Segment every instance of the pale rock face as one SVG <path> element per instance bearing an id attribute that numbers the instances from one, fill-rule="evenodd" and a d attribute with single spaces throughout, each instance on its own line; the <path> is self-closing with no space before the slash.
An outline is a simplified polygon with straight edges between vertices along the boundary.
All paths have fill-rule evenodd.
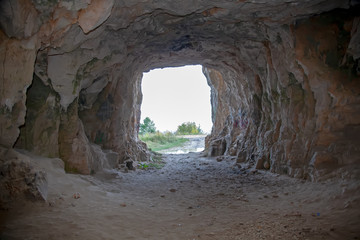
<path id="1" fill-rule="evenodd" d="M 210 155 L 237 155 L 237 161 L 274 172 L 315 181 L 327 177 L 356 177 L 360 159 L 360 143 L 359 24 L 358 3 L 350 1 L 325 0 L 305 1 L 265 1 L 261 3 L 253 1 L 230 1 L 206 0 L 194 1 L 120 1 L 106 0 L 60 1 L 56 4 L 40 1 L 20 0 L 13 3 L 20 12 L 11 11 L 12 0 L 1 2 L 1 19 L 0 65 L 1 77 L 0 114 L 1 132 L 0 145 L 10 148 L 15 144 L 43 155 L 50 155 L 42 146 L 44 141 L 49 140 L 53 149 L 52 154 L 58 154 L 64 161 L 67 170 L 88 174 L 104 166 L 114 166 L 130 159 L 143 160 L 149 157 L 146 147 L 138 139 L 137 134 L 140 116 L 142 72 L 161 67 L 180 66 L 190 64 L 202 64 L 204 73 L 211 88 L 213 130 L 206 140 L 206 153 Z M 45 98 L 43 106 L 28 106 L 34 118 L 27 118 L 19 139 L 19 127 L 24 124 L 26 109 L 26 91 L 34 79 L 33 73 L 53 92 Z M 59 113 L 50 124 L 48 113 L 55 110 Z M 34 141 L 34 147 L 23 143 L 24 135 Z M 23 131 L 26 125 L 38 126 L 36 131 Z M 104 165 L 101 158 L 113 163 Z"/>
<path id="2" fill-rule="evenodd" d="M 77 55 L 66 54 L 56 55 L 48 57 L 48 66 L 47 73 L 53 87 L 56 92 L 58 92 L 61 97 L 60 103 L 65 110 L 69 104 L 71 104 L 78 95 L 80 90 L 80 81 L 77 72 L 81 65 L 86 63 L 86 59 L 82 58 L 82 54 L 80 51 Z M 73 79 L 73 81 L 68 81 L 68 79 Z"/>
<path id="3" fill-rule="evenodd" d="M 36 46 L 27 46 L 25 42 L 20 40 L 8 39 L 0 33 L 1 37 L 0 56 L 0 61 L 4 64 L 0 64 L 1 79 L 0 106 L 0 144 L 7 147 L 12 147 L 16 140 L 19 134 L 19 127 L 25 122 L 26 106 L 25 108 L 26 92 L 31 83 L 34 70 L 34 63 L 36 56 Z"/>
<path id="4" fill-rule="evenodd" d="M 9 37 L 14 37 L 19 39 L 26 38 L 30 37 L 39 30 L 41 23 L 39 20 L 39 16 L 36 10 L 33 6 L 31 2 L 26 0 L 5 0 L 1 2 L 2 6 L 0 12 L 0 24 L 2 28 L 7 33 Z"/>
<path id="5" fill-rule="evenodd" d="M 79 15 L 78 22 L 84 33 L 87 33 L 93 30 L 102 24 L 110 15 L 114 2 L 113 0 L 92 0 L 89 4 L 87 8 L 83 9 L 79 12 Z"/>

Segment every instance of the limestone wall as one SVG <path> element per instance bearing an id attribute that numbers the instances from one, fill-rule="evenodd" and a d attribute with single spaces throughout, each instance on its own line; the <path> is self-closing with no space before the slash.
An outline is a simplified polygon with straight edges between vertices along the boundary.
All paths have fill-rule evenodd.
<path id="1" fill-rule="evenodd" d="M 238 157 L 238 162 L 248 162 L 260 169 L 270 169 L 271 171 L 296 177 L 315 180 L 326 177 L 357 177 L 359 163 L 359 124 L 360 120 L 359 101 L 359 60 L 351 51 L 353 42 L 359 32 L 358 17 L 351 16 L 351 12 L 339 10 L 305 19 L 288 26 L 268 30 L 269 40 L 262 42 L 250 42 L 238 47 L 237 55 L 239 64 L 228 70 L 206 68 L 204 72 L 213 88 L 212 93 L 214 127 L 211 135 L 207 139 L 207 150 L 209 155 L 230 154 Z"/>
<path id="2" fill-rule="evenodd" d="M 1 2 L 0 13 L 0 87 L 0 145 L 4 151 L 15 146 L 43 155 L 63 158 L 67 171 L 89 174 L 100 167 L 98 159 L 106 155 L 98 150 L 115 152 L 118 163 L 131 158 L 140 160 L 148 158 L 146 147 L 138 140 L 137 134 L 140 117 L 141 92 L 140 88 L 142 73 L 158 67 L 180 66 L 190 64 L 202 64 L 212 90 L 213 133 L 207 139 L 207 154 L 212 155 L 228 154 L 237 156 L 239 162 L 253 164 L 258 168 L 266 167 L 274 172 L 315 180 L 331 174 L 341 177 L 357 176 L 353 171 L 359 164 L 359 102 L 359 7 L 355 2 L 328 0 L 300 1 L 267 1 L 261 4 L 253 1 L 220 1 L 216 0 L 182 1 L 118 1 L 112 0 L 52 1 L 6 0 Z"/>

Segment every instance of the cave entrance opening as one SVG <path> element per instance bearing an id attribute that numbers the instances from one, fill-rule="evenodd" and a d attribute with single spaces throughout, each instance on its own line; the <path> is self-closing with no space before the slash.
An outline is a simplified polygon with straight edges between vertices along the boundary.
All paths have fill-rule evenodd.
<path id="1" fill-rule="evenodd" d="M 205 76 L 202 71 L 202 65 L 189 65 L 181 67 L 176 67 L 157 69 L 152 70 L 143 74 L 142 85 L 142 92 L 143 96 L 141 108 L 141 121 L 139 132 L 139 138 L 147 143 L 148 147 L 154 151 L 158 151 L 164 153 L 184 153 L 196 151 L 202 151 L 204 148 L 204 141 L 205 135 L 210 133 L 212 128 L 210 94 L 210 89 Z M 189 135 L 185 136 L 186 142 L 175 140 L 174 135 L 185 135 L 186 131 Z M 197 138 L 193 135 L 202 135 Z M 149 135 L 149 131 L 154 133 Z M 177 130 L 185 130 L 182 132 Z"/>

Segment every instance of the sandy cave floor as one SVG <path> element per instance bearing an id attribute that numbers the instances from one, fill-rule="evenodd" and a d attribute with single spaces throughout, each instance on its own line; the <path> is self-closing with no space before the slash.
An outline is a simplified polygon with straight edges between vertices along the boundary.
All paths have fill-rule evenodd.
<path id="1" fill-rule="evenodd" d="M 360 190 L 358 181 L 332 181 L 313 183 L 278 175 L 263 171 L 252 172 L 235 165 L 235 161 L 230 158 L 225 158 L 219 162 L 214 158 L 202 157 L 201 152 L 176 155 L 164 155 L 165 167 L 161 169 L 138 170 L 127 173 L 115 171 L 88 176 L 65 174 L 58 159 L 35 158 L 39 165 L 47 170 L 49 181 L 48 202 L 28 202 L 16 204 L 6 211 L 1 211 L 0 239 L 174 239 L 360 239 Z M 74 200 L 73 193 L 80 193 L 80 198 Z"/>

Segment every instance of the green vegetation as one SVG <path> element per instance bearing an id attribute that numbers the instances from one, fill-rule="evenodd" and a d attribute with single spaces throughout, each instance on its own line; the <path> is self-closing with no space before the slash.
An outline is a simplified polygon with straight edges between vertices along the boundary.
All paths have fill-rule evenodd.
<path id="1" fill-rule="evenodd" d="M 94 143 L 98 144 L 102 144 L 104 141 L 105 137 L 105 133 L 99 130 L 98 130 L 95 137 Z"/>
<path id="2" fill-rule="evenodd" d="M 144 123 L 140 124 L 139 135 L 140 140 L 141 140 L 147 144 L 148 148 L 152 150 L 153 151 L 158 151 L 166 149 L 183 145 L 186 141 L 189 141 L 186 139 L 177 137 L 174 133 L 168 132 L 162 133 L 158 131 L 156 131 L 155 123 L 148 117 L 146 117 L 143 122 Z"/>
<path id="3" fill-rule="evenodd" d="M 80 171 L 75 167 L 70 166 L 69 163 L 65 162 L 65 164 L 64 168 L 66 173 L 76 174 L 80 174 Z"/>
<path id="4" fill-rule="evenodd" d="M 156 131 L 155 123 L 148 117 L 146 117 L 143 121 L 142 125 L 141 123 L 140 125 L 139 134 L 142 135 L 148 133 L 155 133 Z"/>
<path id="5" fill-rule="evenodd" d="M 178 137 L 174 134 L 170 132 L 162 133 L 158 131 L 155 133 L 147 133 L 139 135 L 139 137 L 142 141 L 146 143 L 149 148 L 153 151 L 158 151 L 174 147 L 183 145 L 188 139 Z"/>
<path id="6" fill-rule="evenodd" d="M 80 86 L 80 83 L 83 78 L 83 77 L 79 72 L 79 70 L 76 75 L 74 80 L 72 81 L 73 85 L 73 90 L 72 94 L 75 95 L 78 87 Z"/>
<path id="7" fill-rule="evenodd" d="M 149 169 L 151 168 L 160 169 L 164 167 L 165 163 L 162 159 L 161 155 L 156 153 L 151 157 L 151 158 L 150 162 L 140 162 L 138 165 L 139 168 L 142 169 Z"/>
<path id="8" fill-rule="evenodd" d="M 201 128 L 200 129 L 200 125 L 198 126 L 196 126 L 195 122 L 186 122 L 188 123 L 184 123 L 179 126 L 178 127 L 176 133 L 178 135 L 192 135 L 203 134 L 203 132 Z"/>
<path id="9" fill-rule="evenodd" d="M 146 143 L 149 149 L 153 151 L 158 151 L 181 146 L 189 140 L 176 135 L 190 135 L 203 134 L 203 130 L 193 122 L 189 122 L 179 125 L 175 133 L 169 132 L 162 133 L 162 132 L 156 130 L 155 123 L 147 116 L 140 125 L 139 132 L 139 139 Z M 142 168 L 146 168 L 151 165 L 143 163 L 146 165 L 140 166 Z"/>

